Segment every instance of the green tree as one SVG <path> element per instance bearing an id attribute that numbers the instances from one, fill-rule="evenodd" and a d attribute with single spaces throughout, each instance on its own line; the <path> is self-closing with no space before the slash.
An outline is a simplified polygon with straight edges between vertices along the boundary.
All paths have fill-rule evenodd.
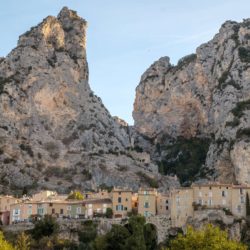
<path id="1" fill-rule="evenodd" d="M 129 218 L 128 229 L 130 231 L 131 235 L 127 240 L 126 243 L 126 249 L 129 250 L 146 250 L 146 246 L 144 236 L 144 227 L 146 220 L 145 222 L 145 217 L 139 215 L 137 216 L 133 216 Z"/>
<path id="2" fill-rule="evenodd" d="M 79 245 L 81 245 L 80 249 L 92 249 L 92 244 L 96 238 L 97 236 L 97 224 L 90 220 L 84 222 L 82 227 L 78 232 L 78 237 L 81 244 Z"/>
<path id="3" fill-rule="evenodd" d="M 108 218 L 112 218 L 113 216 L 113 210 L 111 208 L 107 208 L 106 213 L 106 217 Z"/>
<path id="4" fill-rule="evenodd" d="M 55 219 L 55 218 L 51 217 L 53 216 L 48 215 L 44 215 L 46 216 L 42 219 L 36 222 L 35 225 L 34 229 L 31 232 L 34 239 L 36 240 L 40 239 L 45 236 L 49 236 L 56 235 L 58 232 L 59 226 Z"/>
<path id="5" fill-rule="evenodd" d="M 170 250 L 194 250 L 192 249 L 199 250 L 247 250 L 246 246 L 233 240 L 229 240 L 226 232 L 208 223 L 205 227 L 200 230 L 194 230 L 190 225 L 187 229 L 186 235 L 179 234 L 176 239 L 172 240 L 170 243 Z"/>
<path id="6" fill-rule="evenodd" d="M 246 196 L 246 215 L 249 216 L 250 216 L 250 206 L 249 195 L 247 191 Z"/>
<path id="7" fill-rule="evenodd" d="M 0 250 L 15 250 L 15 248 L 9 243 L 5 240 L 2 232 L 0 230 Z"/>
<path id="8" fill-rule="evenodd" d="M 74 200 L 83 200 L 84 198 L 83 194 L 79 191 L 74 191 L 70 193 L 67 199 Z"/>
<path id="9" fill-rule="evenodd" d="M 18 235 L 16 243 L 16 249 L 19 250 L 29 250 L 30 248 L 30 236 L 26 234 L 23 231 L 22 233 Z"/>
<path id="10" fill-rule="evenodd" d="M 107 249 L 110 250 L 122 250 L 126 249 L 125 247 L 127 239 L 131 236 L 131 235 L 128 230 L 128 229 L 123 226 L 119 225 L 112 225 L 112 229 L 111 230 L 107 235 Z"/>
<path id="11" fill-rule="evenodd" d="M 147 223 L 149 224 L 145 224 L 143 229 L 144 233 L 144 236 L 146 248 L 148 250 L 155 250 L 157 247 L 157 232 L 156 228 L 153 224 Z"/>

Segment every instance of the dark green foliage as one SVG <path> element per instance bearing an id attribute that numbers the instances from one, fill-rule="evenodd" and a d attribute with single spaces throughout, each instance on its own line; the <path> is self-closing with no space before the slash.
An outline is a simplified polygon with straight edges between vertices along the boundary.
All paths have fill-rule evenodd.
<path id="1" fill-rule="evenodd" d="M 241 118 L 244 114 L 244 111 L 249 110 L 250 110 L 250 98 L 249 100 L 238 102 L 235 108 L 234 107 L 231 111 L 235 117 Z"/>
<path id="2" fill-rule="evenodd" d="M 189 55 L 188 55 L 180 59 L 177 64 L 175 68 L 177 69 L 177 70 L 182 68 L 182 67 L 187 65 L 192 62 L 193 62 L 197 59 L 197 55 L 195 54 L 191 54 Z"/>
<path id="3" fill-rule="evenodd" d="M 236 136 L 237 138 L 241 138 L 245 136 L 248 137 L 250 137 L 250 128 L 243 128 L 245 129 L 241 129 L 237 131 Z"/>
<path id="4" fill-rule="evenodd" d="M 86 249 L 91 249 L 90 246 L 95 239 L 96 239 L 97 235 L 97 224 L 90 220 L 89 221 L 85 221 L 83 225 L 81 230 L 79 231 L 78 232 L 79 241 L 85 245 Z"/>
<path id="5" fill-rule="evenodd" d="M 36 222 L 35 225 L 34 229 L 32 229 L 31 233 L 33 238 L 36 240 L 38 240 L 45 236 L 49 236 L 56 235 L 58 232 L 59 227 L 56 221 L 52 216 L 46 215 L 44 215 L 46 216 L 42 219 Z"/>
<path id="6" fill-rule="evenodd" d="M 158 162 L 159 170 L 162 174 L 168 175 L 175 174 L 179 177 L 181 184 L 194 181 L 196 176 L 199 172 L 202 166 L 205 162 L 206 156 L 209 148 L 210 140 L 206 138 L 194 138 L 186 139 L 179 136 L 170 146 L 169 144 L 165 146 L 161 145 L 160 151 L 164 153 L 164 156 L 160 162 Z"/>
<path id="7" fill-rule="evenodd" d="M 156 227 L 152 224 L 149 223 L 144 226 L 144 236 L 146 247 L 147 250 L 152 250 L 156 249 L 157 245 L 157 232 Z"/>
<path id="8" fill-rule="evenodd" d="M 239 47 L 238 51 L 239 55 L 240 58 L 242 62 L 244 62 L 249 63 L 250 61 L 250 47 Z"/>
<path id="9" fill-rule="evenodd" d="M 92 175 L 89 170 L 85 169 L 83 169 L 82 174 L 85 176 L 86 180 L 91 180 L 92 179 Z"/>
<path id="10" fill-rule="evenodd" d="M 107 208 L 106 213 L 107 214 L 105 214 L 107 218 L 112 218 L 113 216 L 113 210 L 111 208 Z"/>
<path id="11" fill-rule="evenodd" d="M 101 184 L 101 186 L 100 184 L 98 188 L 102 190 L 108 190 L 106 191 L 111 192 L 113 188 L 113 186 L 109 186 L 104 183 Z"/>
<path id="12" fill-rule="evenodd" d="M 130 234 L 128 230 L 124 226 L 118 225 L 112 225 L 112 228 L 110 232 L 106 235 L 107 247 L 108 250 L 123 250 L 128 249 L 125 247 L 127 239 L 130 237 Z"/>
<path id="13" fill-rule="evenodd" d="M 250 206 L 249 195 L 247 191 L 246 196 L 246 215 L 249 216 L 250 216 Z"/>
<path id="14" fill-rule="evenodd" d="M 27 152 L 29 156 L 33 158 L 34 156 L 34 154 L 30 146 L 25 144 L 20 144 L 19 146 L 22 150 Z"/>
<path id="15" fill-rule="evenodd" d="M 237 127 L 240 123 L 239 119 L 235 117 L 234 117 L 233 121 L 227 122 L 226 125 L 227 126 L 233 127 Z"/>
<path id="16" fill-rule="evenodd" d="M 227 80 L 229 73 L 228 71 L 225 71 L 218 80 L 219 84 L 219 86 L 225 82 Z"/>
<path id="17" fill-rule="evenodd" d="M 146 224 L 145 218 L 142 216 L 133 216 L 129 219 L 128 224 L 124 225 L 124 226 L 116 224 L 112 225 L 112 229 L 105 235 L 99 236 L 95 238 L 91 245 L 94 248 L 85 248 L 83 249 L 106 250 L 157 250 L 157 234 L 156 227 L 152 224 Z"/>
<path id="18" fill-rule="evenodd" d="M 157 180 L 140 171 L 138 171 L 137 174 L 141 179 L 143 181 L 148 184 L 149 184 L 149 186 L 153 188 L 157 188 L 159 187 L 158 182 Z"/>

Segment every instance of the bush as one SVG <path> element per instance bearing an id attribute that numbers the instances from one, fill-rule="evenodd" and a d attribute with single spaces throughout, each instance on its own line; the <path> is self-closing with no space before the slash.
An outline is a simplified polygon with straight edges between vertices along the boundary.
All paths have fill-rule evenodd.
<path id="1" fill-rule="evenodd" d="M 113 210 L 111 208 L 107 208 L 106 211 L 106 217 L 108 218 L 112 218 L 113 216 Z"/>
<path id="2" fill-rule="evenodd" d="M 68 199 L 77 200 L 83 200 L 84 198 L 83 194 L 79 191 L 75 191 L 71 192 L 67 199 L 70 200 Z"/>
<path id="3" fill-rule="evenodd" d="M 52 216 L 46 215 L 44 215 L 46 216 L 42 219 L 36 222 L 35 225 L 34 229 L 31 230 L 32 237 L 36 240 L 40 239 L 45 236 L 51 237 L 49 236 L 56 235 L 58 232 L 59 226 L 56 221 Z"/>
<path id="4" fill-rule="evenodd" d="M 244 62 L 249 63 L 250 61 L 250 49 L 248 46 L 247 48 L 243 47 L 239 47 L 238 51 L 239 55 L 240 58 L 242 62 Z"/>
<path id="5" fill-rule="evenodd" d="M 244 111 L 249 110 L 250 110 L 250 98 L 249 100 L 243 101 L 237 103 L 235 109 L 234 107 L 231 111 L 235 117 L 239 118 L 243 116 L 244 115 Z"/>
<path id="6" fill-rule="evenodd" d="M 137 174 L 140 178 L 141 176 L 141 180 L 148 184 L 149 184 L 149 186 L 153 188 L 157 188 L 159 187 L 158 182 L 156 179 L 150 177 L 146 174 L 140 171 L 138 171 Z"/>
<path id="7" fill-rule="evenodd" d="M 237 138 L 241 138 L 245 136 L 250 137 L 250 128 L 243 128 L 245 129 L 241 129 L 237 131 L 236 136 Z"/>

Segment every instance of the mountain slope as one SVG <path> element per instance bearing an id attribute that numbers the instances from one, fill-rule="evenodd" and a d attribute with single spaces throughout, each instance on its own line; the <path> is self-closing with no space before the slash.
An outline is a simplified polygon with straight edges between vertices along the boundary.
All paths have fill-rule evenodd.
<path id="1" fill-rule="evenodd" d="M 2 191 L 6 193 L 9 189 L 17 191 L 44 188 L 50 188 L 65 192 L 73 188 L 95 188 L 101 185 L 111 186 L 115 185 L 137 187 L 141 185 L 148 185 L 137 172 L 143 171 L 153 179 L 161 181 L 155 165 L 150 162 L 143 162 L 140 155 L 133 151 L 129 127 L 125 124 L 120 124 L 118 119 L 113 118 L 104 106 L 100 98 L 93 94 L 88 83 L 88 66 L 86 56 L 86 29 L 87 23 L 74 12 L 65 7 L 61 11 L 57 17 L 50 16 L 45 19 L 37 26 L 20 36 L 17 47 L 5 58 L 1 58 L 0 65 L 0 182 Z M 164 182 L 163 186 L 168 186 L 168 182 Z"/>
<path id="2" fill-rule="evenodd" d="M 184 181 L 193 180 L 194 175 L 199 173 L 198 178 L 208 177 L 226 182 L 250 182 L 250 142 L 249 138 L 250 124 L 250 70 L 249 66 L 250 60 L 250 18 L 240 23 L 229 21 L 223 24 L 218 34 L 210 41 L 197 48 L 196 53 L 182 58 L 176 66 L 172 66 L 168 57 L 164 57 L 155 62 L 141 77 L 141 81 L 136 90 L 133 116 L 135 120 L 135 130 L 154 141 L 155 149 L 153 156 L 158 162 L 164 173 L 177 173 L 180 178 L 186 170 L 187 174 Z M 200 145 L 203 149 L 202 158 L 195 161 L 199 147 L 184 149 L 180 146 L 186 143 L 194 145 L 200 139 Z M 193 159 L 191 169 L 186 168 L 186 164 Z M 196 171 L 192 170 L 196 164 Z"/>

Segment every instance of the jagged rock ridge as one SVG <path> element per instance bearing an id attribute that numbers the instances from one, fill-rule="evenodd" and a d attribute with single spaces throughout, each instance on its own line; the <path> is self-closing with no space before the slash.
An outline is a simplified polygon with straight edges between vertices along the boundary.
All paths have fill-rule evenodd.
<path id="1" fill-rule="evenodd" d="M 88 68 L 86 56 L 86 29 L 87 23 L 74 12 L 65 7 L 61 11 L 57 17 L 50 16 L 45 19 L 37 26 L 20 36 L 17 47 L 5 58 L 0 59 L 0 177 L 1 191 L 44 188 L 54 188 L 60 191 L 66 191 L 72 188 L 94 188 L 103 184 L 110 186 L 115 185 L 137 187 L 142 184 L 148 185 L 137 172 L 141 171 L 146 173 L 153 178 L 159 178 L 156 166 L 149 161 L 143 162 L 140 155 L 133 151 L 129 127 L 113 118 L 104 106 L 100 98 L 93 94 L 88 83 Z M 168 186 L 168 182 L 164 182 L 163 186 Z"/>
<path id="2" fill-rule="evenodd" d="M 180 140 L 202 140 L 210 145 L 203 162 L 199 162 L 205 164 L 202 170 L 204 175 L 225 182 L 250 182 L 250 106 L 250 19 L 246 19 L 241 23 L 230 21 L 225 22 L 213 39 L 197 48 L 196 53 L 182 58 L 176 66 L 172 66 L 168 57 L 159 58 L 141 77 L 141 81 L 136 90 L 133 116 L 135 120 L 135 129 L 140 133 L 150 138 L 158 148 L 154 153 L 154 157 L 160 162 L 164 159 L 163 168 L 167 171 L 173 162 L 180 159 L 183 155 L 181 151 L 170 152 L 168 147 L 172 147 Z M 192 158 L 192 153 L 187 157 Z M 187 170 L 183 165 L 183 171 Z"/>

